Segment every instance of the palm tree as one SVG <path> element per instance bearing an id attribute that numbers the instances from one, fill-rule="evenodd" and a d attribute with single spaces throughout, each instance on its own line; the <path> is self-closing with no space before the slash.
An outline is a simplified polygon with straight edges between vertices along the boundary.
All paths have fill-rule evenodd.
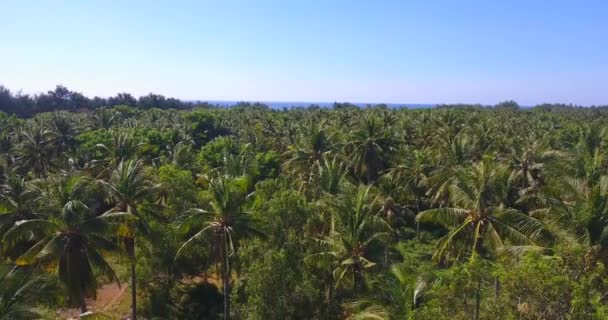
<path id="1" fill-rule="evenodd" d="M 551 170 L 560 170 L 558 160 L 564 160 L 565 155 L 559 152 L 547 149 L 540 140 L 536 140 L 528 146 L 524 147 L 514 146 L 512 152 L 510 163 L 512 170 L 509 180 L 512 184 L 516 185 L 520 190 L 525 191 L 531 187 L 536 187 L 543 183 L 544 175 L 548 174 L 552 174 Z M 519 150 L 515 149 L 519 147 Z"/>
<path id="2" fill-rule="evenodd" d="M 379 172 L 387 167 L 387 158 L 390 152 L 395 150 L 397 140 L 392 133 L 389 128 L 385 128 L 383 124 L 375 117 L 369 117 L 364 120 L 361 128 L 355 131 L 351 141 L 345 145 L 345 149 L 351 160 L 356 173 L 365 176 L 365 181 L 369 184 L 373 183 L 377 178 Z"/>
<path id="3" fill-rule="evenodd" d="M 426 148 L 418 150 L 410 150 L 407 148 L 403 151 L 402 163 L 388 170 L 385 177 L 389 183 L 390 193 L 393 194 L 401 192 L 409 199 L 413 198 L 413 202 L 410 206 L 416 214 L 426 207 L 425 198 L 428 191 L 429 178 L 433 168 L 431 154 L 430 150 Z M 419 236 L 419 225 L 416 223 L 416 232 Z"/>
<path id="4" fill-rule="evenodd" d="M 17 147 L 16 153 L 20 168 L 32 172 L 37 179 L 47 175 L 51 166 L 52 155 L 55 154 L 55 147 L 52 143 L 54 140 L 55 136 L 53 132 L 45 129 L 39 125 L 36 125 L 26 130 L 23 130 L 20 135 L 20 141 Z"/>
<path id="5" fill-rule="evenodd" d="M 112 168 L 118 166 L 121 162 L 125 162 L 134 157 L 142 144 L 135 138 L 134 138 L 132 134 L 124 132 L 113 132 L 111 141 L 108 145 L 102 144 L 97 144 L 96 147 L 103 153 L 103 159 L 99 160 L 95 160 L 91 163 L 104 169 Z M 102 170 L 101 174 L 106 173 L 106 170 Z"/>
<path id="6" fill-rule="evenodd" d="M 248 197 L 246 188 L 240 179 L 223 175 L 210 179 L 209 190 L 211 194 L 211 199 L 208 206 L 208 210 L 199 208 L 191 209 L 186 217 L 181 221 L 182 227 L 187 230 L 198 228 L 196 233 L 183 243 L 176 254 L 178 258 L 182 251 L 194 242 L 203 240 L 207 235 L 211 236 L 214 258 L 220 262 L 224 300 L 224 319 L 230 319 L 230 293 L 231 261 L 235 255 L 239 239 L 250 236 L 264 236 L 261 232 L 255 229 L 254 222 L 249 214 L 245 212 L 243 207 Z"/>
<path id="7" fill-rule="evenodd" d="M 0 266 L 0 320 L 16 320 L 39 319 L 44 318 L 39 309 L 37 309 L 37 305 L 43 298 L 49 294 L 52 288 L 49 284 L 48 280 L 43 275 L 25 272 L 16 267 L 10 268 L 7 266 Z"/>
<path id="8" fill-rule="evenodd" d="M 424 184 L 428 187 L 427 194 L 430 198 L 431 203 L 442 207 L 447 205 L 449 200 L 450 195 L 449 188 L 454 182 L 454 180 L 461 170 L 470 164 L 472 160 L 473 153 L 470 139 L 465 135 L 459 133 L 453 136 L 447 135 L 438 139 L 439 141 L 435 149 L 437 162 L 430 176 L 429 175 Z"/>
<path id="9" fill-rule="evenodd" d="M 604 138 L 606 134 L 606 128 L 599 122 L 595 122 L 588 124 L 582 124 L 579 128 L 579 139 L 578 148 L 580 151 L 589 155 L 593 155 L 597 150 L 602 148 L 605 144 L 604 142 Z"/>
<path id="10" fill-rule="evenodd" d="M 73 150 L 75 146 L 75 138 L 79 131 L 77 127 L 76 117 L 71 116 L 71 114 L 67 112 L 57 112 L 52 114 L 49 122 L 52 131 L 54 135 L 54 142 L 57 153 L 60 154 L 64 152 Z"/>
<path id="11" fill-rule="evenodd" d="M 600 176 L 599 183 L 591 185 L 583 179 L 568 178 L 561 179 L 552 185 L 545 188 L 545 192 L 539 195 L 539 208 L 535 213 L 542 217 L 563 240 L 580 242 L 589 248 L 586 258 L 588 267 L 594 265 L 597 260 L 608 263 L 608 176 Z"/>
<path id="12" fill-rule="evenodd" d="M 414 196 L 414 204 L 413 206 L 417 212 L 421 210 L 423 203 L 423 198 L 427 191 L 426 184 L 432 169 L 432 158 L 429 150 L 425 149 L 413 150 L 405 149 L 400 164 L 388 170 L 386 176 L 391 183 L 395 184 L 395 189 L 404 188 L 406 192 Z"/>
<path id="13" fill-rule="evenodd" d="M 335 227 L 335 217 L 331 212 L 331 206 L 335 203 L 336 197 L 341 191 L 347 174 L 348 174 L 347 166 L 336 156 L 330 158 L 326 153 L 321 162 L 317 163 L 316 167 L 316 171 L 312 178 L 313 183 L 309 185 L 309 188 L 315 186 L 319 189 L 318 199 L 315 204 L 319 213 L 316 217 L 318 223 L 311 223 L 312 229 L 312 233 L 316 237 L 322 237 L 333 231 Z"/>
<path id="14" fill-rule="evenodd" d="M 283 154 L 289 159 L 284 164 L 286 168 L 290 169 L 299 174 L 305 183 L 309 182 L 315 166 L 319 164 L 323 157 L 325 155 L 331 151 L 333 147 L 330 138 L 324 129 L 314 126 L 310 133 L 304 136 L 298 136 L 301 138 L 300 143 L 296 146 L 290 146 L 289 150 Z"/>
<path id="15" fill-rule="evenodd" d="M 422 277 L 412 274 L 406 263 L 401 263 L 391 266 L 390 273 L 385 279 L 382 278 L 374 284 L 375 289 L 374 296 L 360 298 L 347 305 L 354 313 L 347 319 L 354 320 L 391 320 L 412 319 L 412 311 L 419 305 L 428 286 L 427 280 Z"/>
<path id="16" fill-rule="evenodd" d="M 90 118 L 91 126 L 96 129 L 110 129 L 114 123 L 118 119 L 117 111 L 112 109 L 104 108 L 102 109 L 98 109 L 94 112 Z"/>
<path id="17" fill-rule="evenodd" d="M 324 154 L 322 161 L 318 163 L 316 175 L 315 177 L 320 188 L 323 193 L 332 196 L 339 194 L 343 182 L 347 174 L 347 166 L 336 156 L 330 157 Z"/>
<path id="18" fill-rule="evenodd" d="M 0 186 L 0 237 L 13 226 L 15 222 L 23 220 L 32 219 L 39 217 L 39 213 L 36 213 L 35 203 L 41 195 L 41 191 L 33 184 L 25 179 L 14 174 L 10 174 L 4 184 Z M 21 248 L 15 252 L 7 253 L 12 256 L 19 253 Z M 7 248 L 3 247 L 3 253 L 6 253 Z"/>
<path id="19" fill-rule="evenodd" d="M 228 152 L 228 150 L 224 150 L 222 171 L 227 175 L 234 177 L 253 177 L 256 173 L 257 169 L 257 165 L 254 153 L 250 144 L 245 144 L 240 148 L 241 150 L 236 154 Z"/>
<path id="20" fill-rule="evenodd" d="M 123 213 L 127 213 L 137 218 L 134 220 L 130 220 L 123 224 L 120 230 L 119 235 L 123 240 L 131 265 L 131 283 L 132 305 L 132 319 L 136 320 L 137 301 L 136 288 L 136 266 L 135 243 L 136 233 L 141 232 L 148 233 L 150 229 L 145 219 L 136 207 L 150 197 L 152 193 L 159 189 L 160 185 L 154 184 L 148 179 L 141 162 L 139 161 L 128 160 L 119 162 L 117 167 L 111 173 L 108 181 L 100 180 L 100 183 L 105 187 L 107 194 L 115 206 L 109 212 Z"/>
<path id="21" fill-rule="evenodd" d="M 358 187 L 350 186 L 338 199 L 335 210 L 336 219 L 339 225 L 329 236 L 317 240 L 328 249 L 315 255 L 331 257 L 333 267 L 333 273 L 336 287 L 341 286 L 345 281 L 351 283 L 353 289 L 357 292 L 363 288 L 365 272 L 376 265 L 369 257 L 369 246 L 388 234 L 384 231 L 390 229 L 387 223 L 375 214 L 376 201 L 370 198 L 370 186 L 359 185 Z"/>
<path id="22" fill-rule="evenodd" d="M 0 170 L 5 171 L 7 167 L 13 164 L 14 161 L 13 156 L 11 153 L 14 145 L 13 132 L 12 128 L 8 125 L 4 123 L 0 123 L 1 128 L 0 131 Z M 0 171 L 0 174 L 4 173 Z"/>
<path id="23" fill-rule="evenodd" d="M 482 161 L 457 175 L 456 180 L 450 187 L 450 201 L 453 207 L 429 209 L 418 214 L 416 221 L 421 222 L 439 224 L 448 229 L 448 233 L 440 239 L 435 257 L 441 261 L 453 252 L 458 257 L 467 252 L 472 256 L 485 253 L 484 250 L 488 248 L 494 250 L 504 248 L 504 238 L 508 238 L 512 244 L 535 244 L 543 232 L 543 226 L 539 221 L 512 208 L 506 207 L 503 202 L 508 172 L 505 166 L 497 165 L 491 157 L 485 157 Z"/>
<path id="24" fill-rule="evenodd" d="M 44 204 L 52 212 L 47 219 L 34 219 L 18 221 L 10 230 L 6 232 L 2 240 L 4 245 L 13 246 L 21 241 L 34 235 L 37 242 L 26 252 L 15 261 L 18 266 L 27 266 L 37 262 L 46 263 L 57 267 L 58 278 L 64 285 L 71 303 L 79 306 L 82 313 L 87 311 L 85 297 L 95 297 L 98 284 L 94 270 L 97 270 L 110 279 L 119 282 L 112 268 L 101 252 L 110 252 L 116 249 L 115 244 L 106 239 L 110 226 L 106 219 L 111 215 L 95 216 L 82 200 L 85 182 L 81 177 L 74 177 L 61 177 L 50 180 L 50 190 L 46 195 L 45 199 L 51 200 Z"/>

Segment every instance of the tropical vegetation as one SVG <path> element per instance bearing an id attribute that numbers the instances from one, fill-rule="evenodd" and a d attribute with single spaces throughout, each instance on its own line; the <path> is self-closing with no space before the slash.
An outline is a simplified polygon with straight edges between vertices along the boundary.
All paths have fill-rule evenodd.
<path id="1" fill-rule="evenodd" d="M 162 319 L 608 319 L 608 107 L 582 107 L 546 104 L 524 109 L 510 101 L 495 106 L 455 105 L 416 109 L 336 103 L 331 107 L 273 109 L 261 104 L 240 103 L 229 108 L 203 103 L 187 102 L 152 94 L 137 99 L 125 93 L 109 98 L 89 98 L 61 87 L 32 97 L 0 88 L 0 319 L 53 319 L 72 308 L 85 317 Z M 110 311 L 95 304 L 99 291 L 110 284 L 121 288 L 113 301 L 119 309 Z"/>

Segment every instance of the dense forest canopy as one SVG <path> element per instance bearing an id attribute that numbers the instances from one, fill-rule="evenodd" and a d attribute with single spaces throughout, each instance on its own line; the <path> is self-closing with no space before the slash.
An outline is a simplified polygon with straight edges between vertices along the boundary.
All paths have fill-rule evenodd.
<path id="1" fill-rule="evenodd" d="M 445 106 L 428 109 L 391 109 L 381 106 L 359 108 L 349 104 L 337 104 L 332 108 L 315 107 L 274 110 L 258 104 L 225 108 L 191 104 L 153 94 L 137 99 L 128 94 L 90 99 L 60 86 L 53 91 L 35 96 L 15 94 L 0 86 L 0 291 L 0 319 L 56 318 L 63 308 L 73 307 L 90 316 L 133 317 L 154 319 L 607 319 L 608 286 L 605 267 L 608 257 L 608 109 L 548 105 L 523 110 L 511 101 L 487 109 L 481 106 Z M 111 309 L 96 308 L 94 299 L 103 285 L 120 283 L 126 290 Z"/>

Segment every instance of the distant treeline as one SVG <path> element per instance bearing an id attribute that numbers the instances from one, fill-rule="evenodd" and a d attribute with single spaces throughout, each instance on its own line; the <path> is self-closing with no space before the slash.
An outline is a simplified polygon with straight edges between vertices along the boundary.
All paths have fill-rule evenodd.
<path id="1" fill-rule="evenodd" d="M 187 102 L 174 98 L 168 98 L 162 95 L 153 93 L 137 98 L 128 93 L 119 93 L 113 96 L 107 98 L 97 97 L 90 98 L 83 95 L 82 93 L 70 90 L 64 86 L 58 85 L 55 89 L 44 93 L 33 95 L 12 92 L 4 86 L 0 86 L 0 111 L 26 117 L 34 115 L 38 113 L 62 110 L 76 111 L 97 109 L 109 106 L 126 105 L 133 107 L 145 109 L 155 108 L 166 109 L 187 109 L 199 104 L 194 102 Z"/>
<path id="2" fill-rule="evenodd" d="M 136 98 L 128 93 L 119 93 L 114 96 L 106 98 L 96 96 L 92 98 L 86 97 L 82 93 L 70 90 L 64 86 L 58 84 L 54 90 L 33 95 L 13 92 L 0 84 L 0 111 L 23 117 L 29 117 L 41 113 L 61 110 L 74 111 L 83 111 L 120 105 L 125 105 L 136 108 L 145 109 L 157 108 L 162 109 L 190 109 L 194 107 L 219 107 L 219 105 L 213 105 L 206 102 L 200 102 L 184 101 L 174 98 L 152 93 Z M 477 104 L 451 104 L 437 105 L 436 108 L 490 108 L 521 109 L 515 101 L 506 101 L 492 106 Z M 578 108 L 583 107 L 570 104 L 543 104 L 532 107 L 536 109 L 547 109 Z M 349 108 L 359 108 L 359 106 L 349 103 L 341 103 L 335 102 L 332 107 L 336 109 Z M 247 103 L 243 102 L 236 105 L 268 108 L 268 106 L 260 103 Z M 376 104 L 369 107 L 388 107 L 383 104 Z M 592 108 L 608 108 L 608 106 L 596 106 Z M 316 108 L 320 107 L 313 104 L 308 108 Z"/>

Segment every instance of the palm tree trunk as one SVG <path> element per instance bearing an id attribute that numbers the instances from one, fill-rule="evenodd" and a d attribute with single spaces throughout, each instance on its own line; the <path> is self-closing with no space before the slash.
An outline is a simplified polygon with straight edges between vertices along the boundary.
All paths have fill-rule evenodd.
<path id="1" fill-rule="evenodd" d="M 136 320 L 137 318 L 137 312 L 136 314 L 137 306 L 136 283 L 136 266 L 135 261 L 131 261 L 131 285 L 132 305 L 132 320 Z"/>
<path id="2" fill-rule="evenodd" d="M 223 281 L 224 304 L 224 320 L 228 320 L 230 316 L 230 290 L 229 285 L 230 287 L 229 281 L 228 274 L 227 270 L 224 270 Z"/>
<path id="3" fill-rule="evenodd" d="M 137 314 L 136 312 L 137 308 L 137 304 L 136 283 L 136 266 L 135 261 L 131 261 L 131 285 L 132 305 L 132 320 L 137 320 Z"/>
<path id="4" fill-rule="evenodd" d="M 416 216 L 419 212 L 420 214 L 420 205 L 421 199 L 419 195 L 417 195 L 416 198 Z M 419 223 L 420 222 L 416 221 L 416 238 L 419 242 L 420 238 L 420 234 Z"/>
<path id="5" fill-rule="evenodd" d="M 375 174 L 373 173 L 371 168 L 368 167 L 366 171 L 366 180 L 368 185 L 370 185 L 374 182 L 374 178 Z"/>
<path id="6" fill-rule="evenodd" d="M 365 163 L 366 169 L 366 180 L 368 185 L 370 185 L 374 183 L 377 175 L 376 161 L 378 161 L 373 157 L 370 155 L 366 155 Z"/>
<path id="7" fill-rule="evenodd" d="M 224 319 L 229 320 L 230 316 L 230 271 L 227 250 L 226 236 L 224 234 L 222 237 L 222 280 L 224 299 Z"/>
<path id="8" fill-rule="evenodd" d="M 128 254 L 130 258 L 131 268 L 131 288 L 132 310 L 132 315 L 131 320 L 137 320 L 137 303 L 136 276 L 136 272 L 135 249 L 135 241 L 134 237 L 126 240 L 127 246 Z"/>
<path id="9" fill-rule="evenodd" d="M 479 320 L 480 306 L 480 293 L 481 285 L 481 281 L 479 278 L 478 283 L 475 300 L 476 298 L 475 305 L 474 316 L 474 320 Z"/>
<path id="10" fill-rule="evenodd" d="M 385 246 L 384 255 L 384 264 L 387 270 L 389 267 L 389 247 L 388 242 Z"/>
<path id="11" fill-rule="evenodd" d="M 353 281 L 353 288 L 355 293 L 357 293 L 361 292 L 362 284 L 363 281 L 361 272 L 362 272 L 360 267 L 359 266 L 355 266 L 354 270 Z"/>
<path id="12" fill-rule="evenodd" d="M 87 312 L 88 310 L 86 302 L 84 295 L 81 297 L 80 306 L 80 310 L 81 314 L 83 314 Z"/>

